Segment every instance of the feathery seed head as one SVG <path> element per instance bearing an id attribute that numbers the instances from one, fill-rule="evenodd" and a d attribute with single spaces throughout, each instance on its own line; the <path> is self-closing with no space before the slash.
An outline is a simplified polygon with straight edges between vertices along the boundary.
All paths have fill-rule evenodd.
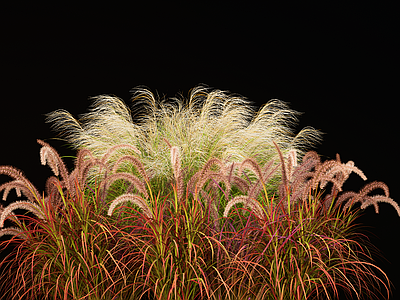
<path id="1" fill-rule="evenodd" d="M 290 149 L 287 155 L 288 156 L 288 160 L 293 167 L 297 166 L 297 153 L 296 149 Z"/>
<path id="2" fill-rule="evenodd" d="M 130 202 L 137 205 L 138 207 L 142 209 L 144 214 L 148 216 L 147 217 L 151 218 L 154 216 L 153 215 L 149 207 L 143 198 L 137 195 L 131 194 L 124 194 L 114 199 L 111 203 L 108 211 L 108 215 L 111 216 L 117 205 L 118 205 L 125 202 Z"/>
<path id="3" fill-rule="evenodd" d="M 98 158 L 105 154 L 109 148 L 119 144 L 129 144 L 140 150 L 139 156 L 146 170 L 153 170 L 155 177 L 171 178 L 171 171 L 168 167 L 170 159 L 168 146 L 175 145 L 185 154 L 181 161 L 183 169 L 187 169 L 191 175 L 197 172 L 211 158 L 225 159 L 229 157 L 234 161 L 242 161 L 246 158 L 254 157 L 259 164 L 263 165 L 275 155 L 272 141 L 276 141 L 284 153 L 291 149 L 296 149 L 300 155 L 307 148 L 320 139 L 320 132 L 311 128 L 306 128 L 295 136 L 293 128 L 297 121 L 297 113 L 289 108 L 287 104 L 278 100 L 272 100 L 266 104 L 256 113 L 250 101 L 242 97 L 219 90 L 213 90 L 200 86 L 191 90 L 187 100 L 175 98 L 159 100 L 148 89 L 138 88 L 133 90 L 133 107 L 132 111 L 119 98 L 105 95 L 94 98 L 94 102 L 90 110 L 79 121 L 65 111 L 58 111 L 48 114 L 47 121 L 52 123 L 54 129 L 61 133 L 76 148 L 87 148 Z M 168 145 L 162 142 L 163 139 L 168 141 Z"/>
<path id="4" fill-rule="evenodd" d="M 171 162 L 173 167 L 178 166 L 176 165 L 180 165 L 180 159 L 179 154 L 180 156 L 179 148 L 175 146 L 171 147 Z"/>
<path id="5" fill-rule="evenodd" d="M 2 200 L 5 202 L 11 189 L 15 189 L 16 193 L 18 197 L 21 197 L 21 192 L 23 189 L 25 193 L 26 192 L 30 193 L 30 192 L 24 181 L 20 180 L 16 180 L 0 185 L 0 191 L 4 190 Z"/>
<path id="6" fill-rule="evenodd" d="M 0 185 L 0 191 L 4 189 L 5 191 L 3 195 L 3 200 L 5 200 L 4 194 L 6 197 L 10 189 L 14 188 L 17 192 L 17 195 L 20 196 L 21 191 L 30 201 L 34 201 L 34 199 L 40 198 L 40 194 L 33 184 L 25 177 L 21 171 L 11 166 L 0 166 L 0 174 L 6 175 L 15 179 L 16 180 Z"/>
<path id="7" fill-rule="evenodd" d="M 42 147 L 40 150 L 40 156 L 41 164 L 44 165 L 48 164 L 52 170 L 52 171 L 56 177 L 57 176 L 59 175 L 57 160 L 54 156 L 54 154 L 49 147 Z"/>
<path id="8" fill-rule="evenodd" d="M 3 235 L 8 235 L 19 236 L 24 239 L 27 239 L 27 236 L 25 232 L 18 228 L 14 227 L 6 227 L 8 228 L 4 228 L 0 229 L 0 237 L 5 236 Z"/>
<path id="9" fill-rule="evenodd" d="M 379 209 L 378 202 L 382 202 L 387 203 L 391 205 L 394 207 L 400 218 L 400 208 L 398 204 L 392 199 L 386 196 L 378 195 L 374 195 L 376 196 L 366 197 L 365 198 L 361 206 L 361 209 L 365 209 L 367 207 L 371 205 L 374 205 L 376 214 L 377 213 L 379 213 Z"/>
<path id="10" fill-rule="evenodd" d="M 236 196 L 227 203 L 223 214 L 224 217 L 227 217 L 230 211 L 234 205 L 241 203 L 243 203 L 245 207 L 249 209 L 256 215 L 260 218 L 264 218 L 263 217 L 264 214 L 263 209 L 259 203 L 254 199 L 250 197 L 246 196 Z"/>
<path id="11" fill-rule="evenodd" d="M 4 227 L 4 222 L 9 215 L 13 215 L 13 211 L 16 209 L 23 209 L 31 212 L 41 219 L 44 219 L 44 215 L 41 209 L 37 204 L 27 201 L 17 201 L 10 204 L 1 211 L 0 216 L 0 228 Z"/>

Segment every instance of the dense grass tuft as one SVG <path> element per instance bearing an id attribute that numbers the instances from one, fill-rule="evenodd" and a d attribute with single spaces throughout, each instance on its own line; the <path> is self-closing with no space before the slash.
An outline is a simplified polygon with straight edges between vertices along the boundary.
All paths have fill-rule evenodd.
<path id="1" fill-rule="evenodd" d="M 214 90 L 200 86 L 191 90 L 188 99 L 178 98 L 159 100 L 149 90 L 141 88 L 134 89 L 132 98 L 134 110 L 130 110 L 120 98 L 105 95 L 95 97 L 91 111 L 85 114 L 78 120 L 63 109 L 48 114 L 48 122 L 76 149 L 90 149 L 97 158 L 103 156 L 113 145 L 128 144 L 136 147 L 141 152 L 138 156 L 149 174 L 153 174 L 154 180 L 162 181 L 164 186 L 169 187 L 165 182 L 172 179 L 172 172 L 169 150 L 171 145 L 178 147 L 182 154 L 182 166 L 185 181 L 203 167 L 210 158 L 217 158 L 222 160 L 241 161 L 250 157 L 262 165 L 276 156 L 273 143 L 276 142 L 284 153 L 295 148 L 300 155 L 320 141 L 321 133 L 310 127 L 305 128 L 295 135 L 294 129 L 299 113 L 290 109 L 286 103 L 278 100 L 271 100 L 257 112 L 245 98 L 219 90 Z M 113 159 L 132 153 L 120 152 Z"/>
<path id="2" fill-rule="evenodd" d="M 371 299 L 390 295 L 390 282 L 383 270 L 373 264 L 372 247 L 365 236 L 360 234 L 357 219 L 363 209 L 373 204 L 377 213 L 381 203 L 391 204 L 400 215 L 400 207 L 389 195 L 389 188 L 382 182 L 370 182 L 358 192 L 343 191 L 343 184 L 353 172 L 365 180 L 367 176 L 350 161 L 342 164 L 340 157 L 322 162 L 315 151 L 304 152 L 305 138 L 316 139 L 318 132 L 308 129 L 295 136 L 290 129 L 296 114 L 281 102 L 273 101 L 264 106 L 254 118 L 246 100 L 236 96 L 199 87 L 193 90 L 187 103 L 176 99 L 175 104 L 157 103 L 150 91 L 137 89 L 133 98 L 146 106 L 145 114 L 134 119 L 120 99 L 106 96 L 97 98 L 93 110 L 79 123 L 66 112 L 59 111 L 50 115 L 59 128 L 69 131 L 69 140 L 79 149 L 74 168 L 70 173 L 55 149 L 39 139 L 41 163 L 49 165 L 54 174 L 47 181 L 45 191 L 41 194 L 19 170 L 9 166 L 0 166 L 0 173 L 12 177 L 11 181 L 0 185 L 5 201 L 13 188 L 24 199 L 0 208 L 0 250 L 10 252 L 0 263 L 1 299 L 126 299 L 187 300 L 338 299 L 341 294 L 361 299 Z M 384 195 L 370 194 L 377 189 L 383 191 Z"/>

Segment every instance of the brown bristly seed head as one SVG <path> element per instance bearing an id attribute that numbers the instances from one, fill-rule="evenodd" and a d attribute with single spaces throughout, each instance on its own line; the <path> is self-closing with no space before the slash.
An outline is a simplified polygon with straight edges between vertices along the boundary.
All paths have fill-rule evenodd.
<path id="1" fill-rule="evenodd" d="M 57 160 L 54 155 L 54 154 L 49 147 L 43 146 L 40 150 L 40 156 L 41 164 L 44 165 L 48 164 L 50 167 L 55 176 L 58 176 L 59 174 L 59 169 Z"/>
<path id="2" fill-rule="evenodd" d="M 314 167 L 320 164 L 320 158 L 317 152 L 315 151 L 309 151 L 304 155 L 302 160 L 303 164 L 307 162 L 307 161 L 311 161 L 313 166 Z"/>
<path id="3" fill-rule="evenodd" d="M 311 185 L 313 189 L 316 189 L 318 185 L 321 181 L 331 181 L 331 178 L 326 176 L 327 172 L 335 166 L 338 166 L 338 162 L 335 160 L 328 160 L 330 161 L 326 161 L 320 165 L 316 169 L 312 180 L 312 184 Z"/>
<path id="4" fill-rule="evenodd" d="M 139 173 L 147 182 L 149 181 L 149 177 L 146 172 L 143 165 L 139 159 L 131 155 L 127 155 L 120 157 L 115 163 L 111 171 L 113 173 L 115 173 L 120 166 L 123 161 L 128 161 L 136 168 Z"/>
<path id="5" fill-rule="evenodd" d="M 168 141 L 169 140 L 164 137 L 163 139 L 166 144 L 167 144 L 169 148 L 172 148 L 172 146 L 170 142 Z"/>
<path id="6" fill-rule="evenodd" d="M 89 161 L 95 161 L 96 159 L 93 155 L 91 151 L 88 149 L 83 148 L 78 151 L 76 160 L 75 161 L 75 168 L 78 169 L 83 168 L 84 165 Z M 90 158 L 85 161 L 85 159 L 86 157 L 88 157 Z"/>
<path id="7" fill-rule="evenodd" d="M 354 165 L 354 162 L 350 161 L 345 164 L 341 163 L 340 156 L 336 154 L 336 160 L 329 160 L 321 163 L 319 156 L 315 151 L 308 151 L 305 155 L 301 164 L 295 168 L 292 174 L 292 178 L 288 181 L 289 189 L 283 184 L 279 187 L 280 194 L 286 195 L 290 191 L 295 201 L 299 198 L 304 199 L 307 197 L 310 190 L 314 190 L 318 188 L 324 189 L 329 182 L 333 183 L 330 198 L 332 201 L 335 195 L 342 190 L 342 186 L 352 172 L 354 172 L 359 175 L 362 179 L 366 180 L 367 179 L 363 172 Z M 343 202 L 354 196 L 352 193 L 345 193 L 339 197 L 336 206 Z M 352 199 L 351 204 L 362 200 L 357 197 Z M 350 205 L 349 201 L 344 208 L 345 209 Z"/>
<path id="8" fill-rule="evenodd" d="M 114 152 L 120 149 L 126 148 L 127 149 L 133 150 L 137 155 L 141 155 L 141 151 L 134 146 L 130 144 L 118 144 L 109 148 L 106 153 L 102 156 L 101 160 L 103 163 L 107 163 L 112 155 L 114 154 Z"/>
<path id="9" fill-rule="evenodd" d="M 22 230 L 18 228 L 14 227 L 7 227 L 9 228 L 4 228 L 0 229 L 0 237 L 1 237 L 5 235 L 9 235 L 20 236 L 22 238 L 26 240 L 27 238 L 26 233 Z"/>
<path id="10" fill-rule="evenodd" d="M 204 187 L 203 186 L 210 177 L 211 174 L 220 174 L 222 180 L 222 176 L 225 175 L 226 167 L 222 161 L 217 158 L 212 158 L 207 161 L 207 162 L 199 172 L 198 180 L 197 185 L 200 188 Z M 220 171 L 216 173 L 211 170 L 211 166 L 215 165 L 219 166 L 220 170 Z"/>
<path id="11" fill-rule="evenodd" d="M 377 213 L 379 213 L 378 202 L 382 202 L 387 203 L 393 206 L 400 217 L 400 208 L 398 204 L 392 199 L 388 197 L 380 195 L 374 195 L 376 196 L 367 197 L 367 199 L 362 203 L 361 208 L 361 209 L 365 209 L 367 207 L 371 205 L 374 205 L 376 214 Z"/>
<path id="12" fill-rule="evenodd" d="M 5 202 L 11 189 L 15 189 L 16 193 L 18 197 L 21 197 L 21 191 L 22 189 L 26 191 L 25 192 L 24 194 L 32 194 L 26 186 L 24 181 L 18 180 L 13 180 L 15 181 L 8 182 L 1 185 L 0 186 L 0 191 L 4 190 L 2 200 Z"/>
<path id="13" fill-rule="evenodd" d="M 288 161 L 291 162 L 291 163 L 293 167 L 297 166 L 297 153 L 296 149 L 290 149 L 288 153 Z"/>
<path id="14" fill-rule="evenodd" d="M 60 157 L 57 151 L 47 143 L 39 139 L 37 139 L 38 145 L 39 143 L 42 147 L 40 151 L 41 159 L 42 164 L 45 165 L 47 161 L 48 163 L 53 172 L 56 176 L 61 175 L 61 176 L 66 187 L 69 191 L 72 191 L 72 186 L 70 183 L 69 177 L 69 173 L 63 161 Z"/>
<path id="15" fill-rule="evenodd" d="M 170 151 L 171 155 L 171 163 L 173 167 L 173 168 L 180 167 L 180 152 L 178 147 L 177 146 L 173 146 Z M 177 176 L 177 174 L 174 175 Z"/>
<path id="16" fill-rule="evenodd" d="M 34 199 L 38 199 L 41 197 L 40 194 L 34 185 L 25 177 L 21 171 L 11 166 L 0 166 L 0 174 L 3 174 L 13 178 L 17 181 L 23 183 L 23 185 L 18 184 L 18 188 L 24 193 L 29 200 L 33 201 Z M 27 188 L 23 188 L 24 185 Z M 10 185 L 12 185 L 11 182 Z"/>
<path id="17" fill-rule="evenodd" d="M 348 202 L 344 205 L 343 210 L 345 210 L 355 203 L 354 200 L 359 194 L 353 191 L 348 191 L 343 193 L 338 197 L 338 198 L 336 202 L 335 207 L 337 207 L 344 202 L 346 202 L 346 201 Z"/>
<path id="18" fill-rule="evenodd" d="M 298 166 L 297 165 L 297 151 L 294 149 L 290 149 L 287 156 L 288 161 L 287 168 L 288 181 L 289 180 L 290 182 L 294 171 L 294 167 Z"/>
<path id="19" fill-rule="evenodd" d="M 13 222 L 17 224 L 21 224 L 14 212 L 10 212 L 8 215 L 9 219 L 13 221 Z M 1 205 L 0 206 L 0 215 L 4 212 L 5 208 Z"/>
<path id="20" fill-rule="evenodd" d="M 364 209 L 370 205 L 374 205 L 376 214 L 380 212 L 379 211 L 378 202 L 384 202 L 392 205 L 396 210 L 400 217 L 400 207 L 393 199 L 389 198 L 389 190 L 386 184 L 378 181 L 374 181 L 365 185 L 358 193 L 352 192 L 348 192 L 344 193 L 339 197 L 337 201 L 336 206 L 340 205 L 342 202 L 347 201 L 343 208 L 343 211 L 358 202 L 361 202 L 361 209 Z M 369 196 L 368 194 L 376 189 L 382 189 L 386 195 L 379 195 Z"/>
<path id="21" fill-rule="evenodd" d="M 224 211 L 223 216 L 226 217 L 228 216 L 229 212 L 234 205 L 241 203 L 243 203 L 245 207 L 251 210 L 257 217 L 262 218 L 264 214 L 261 205 L 254 199 L 247 196 L 236 196 L 227 203 Z"/>
<path id="22" fill-rule="evenodd" d="M 171 158 L 171 162 L 176 183 L 177 187 L 177 196 L 178 200 L 182 200 L 182 199 L 184 192 L 183 172 L 181 168 L 181 156 L 179 147 L 175 146 L 172 146 L 170 150 Z"/>
<path id="23" fill-rule="evenodd" d="M 353 161 L 349 161 L 345 164 L 342 164 L 343 167 L 345 172 L 347 172 L 346 176 L 346 180 L 352 172 L 353 172 L 360 176 L 364 181 L 368 179 L 367 178 L 363 172 L 359 168 L 355 167 L 355 165 Z"/>
<path id="24" fill-rule="evenodd" d="M 141 193 L 147 198 L 149 197 L 148 193 L 146 189 L 146 185 L 137 177 L 132 174 L 124 172 L 119 172 L 121 173 L 116 173 L 112 174 L 104 179 L 100 184 L 99 188 L 101 189 L 99 190 L 103 190 L 107 191 L 111 184 L 115 181 L 121 179 L 123 179 L 129 182 Z"/>
<path id="25" fill-rule="evenodd" d="M 259 180 L 263 181 L 263 176 L 262 171 L 259 165 L 254 159 L 250 158 L 246 158 L 239 166 L 239 170 L 238 172 L 240 176 L 246 168 L 247 169 L 248 169 L 254 173 Z"/>
<path id="26" fill-rule="evenodd" d="M 389 189 L 387 185 L 383 182 L 378 181 L 374 181 L 372 182 L 367 184 L 360 190 L 359 194 L 362 196 L 364 196 L 368 194 L 372 191 L 376 189 L 382 189 L 384 192 L 386 197 L 389 197 Z"/>
<path id="27" fill-rule="evenodd" d="M 316 166 L 315 174 L 312 179 L 311 184 L 312 188 L 315 189 L 320 185 L 320 188 L 324 189 L 328 182 L 332 182 L 334 185 L 334 189 L 337 189 L 338 191 L 342 191 L 342 185 L 348 178 L 352 172 L 358 174 L 363 180 L 367 179 L 363 172 L 354 165 L 354 162 L 350 161 L 345 164 L 340 162 L 340 156 L 335 160 L 328 160 L 323 163 Z"/>
<path id="28" fill-rule="evenodd" d="M 132 194 L 123 194 L 114 199 L 111 203 L 108 211 L 108 215 L 111 216 L 117 205 L 118 205 L 125 202 L 130 202 L 140 207 L 145 215 L 150 218 L 153 218 L 153 215 L 149 207 L 143 198 L 138 195 Z"/>
<path id="29" fill-rule="evenodd" d="M 1 213 L 0 218 L 0 228 L 4 227 L 4 222 L 7 217 L 12 214 L 15 209 L 23 209 L 31 212 L 41 219 L 44 219 L 44 215 L 41 209 L 37 204 L 27 201 L 17 201 L 10 204 L 6 207 L 4 209 Z"/>

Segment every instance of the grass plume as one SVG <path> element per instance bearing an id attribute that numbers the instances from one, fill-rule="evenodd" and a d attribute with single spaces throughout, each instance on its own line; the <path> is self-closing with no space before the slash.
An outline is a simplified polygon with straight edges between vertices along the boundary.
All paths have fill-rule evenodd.
<path id="1" fill-rule="evenodd" d="M 169 179 L 173 178 L 168 144 L 163 141 L 168 140 L 170 144 L 179 147 L 182 158 L 182 170 L 185 170 L 185 181 L 202 168 L 209 159 L 216 158 L 223 160 L 240 161 L 252 156 L 262 166 L 275 155 L 273 140 L 277 143 L 283 152 L 296 149 L 299 155 L 320 140 L 320 132 L 308 126 L 295 135 L 293 127 L 297 122 L 298 113 L 290 109 L 286 103 L 278 100 L 271 100 L 257 112 L 245 98 L 219 90 L 213 90 L 199 85 L 190 91 L 188 99 L 176 98 L 159 100 L 147 89 L 139 88 L 133 89 L 133 111 L 129 109 L 120 98 L 105 95 L 94 98 L 90 112 L 85 114 L 78 120 L 66 111 L 60 110 L 48 114 L 47 121 L 76 149 L 89 149 L 98 158 L 105 154 L 111 147 L 120 144 L 132 145 L 140 151 L 139 157 L 147 172 L 151 172 L 155 178 Z"/>

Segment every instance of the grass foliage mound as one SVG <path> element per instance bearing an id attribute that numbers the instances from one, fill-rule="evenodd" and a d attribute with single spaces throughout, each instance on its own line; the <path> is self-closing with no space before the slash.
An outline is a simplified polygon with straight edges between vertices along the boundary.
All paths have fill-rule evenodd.
<path id="1" fill-rule="evenodd" d="M 50 167 L 54 175 L 47 179 L 45 192 L 39 192 L 20 170 L 10 166 L 0 166 L 0 173 L 13 179 L 0 185 L 4 201 L 13 189 L 20 199 L 0 209 L 0 223 L 1 249 L 10 252 L 1 262 L 1 299 L 185 299 L 240 299 L 244 300 L 273 299 L 336 299 L 342 293 L 355 297 L 369 299 L 390 294 L 390 282 L 383 271 L 373 264 L 367 239 L 359 233 L 355 222 L 361 210 L 372 205 L 377 212 L 382 201 L 392 205 L 400 215 L 400 207 L 389 196 L 388 187 L 382 182 L 369 182 L 358 192 L 342 191 L 343 184 L 352 172 L 366 180 L 365 174 L 351 161 L 342 163 L 338 154 L 335 160 L 322 161 L 315 151 L 305 151 L 321 137 L 317 131 L 309 127 L 295 134 L 293 129 L 297 114 L 284 103 L 276 100 L 270 101 L 257 112 L 243 98 L 220 91 L 199 87 L 192 90 L 188 100 L 173 99 L 158 101 L 147 89 L 134 90 L 134 115 L 119 98 L 107 96 L 96 97 L 91 111 L 77 120 L 64 110 L 49 114 L 49 120 L 77 150 L 74 170 L 68 170 L 56 150 L 46 142 L 39 140 L 41 163 Z"/>

